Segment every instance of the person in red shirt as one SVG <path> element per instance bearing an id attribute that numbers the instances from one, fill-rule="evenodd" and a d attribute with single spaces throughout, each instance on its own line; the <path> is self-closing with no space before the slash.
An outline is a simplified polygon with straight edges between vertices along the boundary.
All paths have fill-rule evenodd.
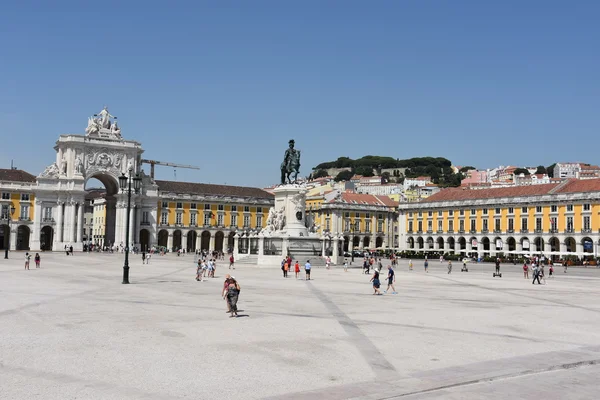
<path id="1" fill-rule="evenodd" d="M 234 258 L 233 254 L 232 254 L 229 259 L 230 262 L 229 269 L 232 269 L 232 266 L 234 270 L 235 269 L 234 262 Z"/>
<path id="2" fill-rule="evenodd" d="M 298 279 L 300 271 L 300 267 L 298 262 L 297 260 L 294 266 L 295 275 L 296 279 Z"/>

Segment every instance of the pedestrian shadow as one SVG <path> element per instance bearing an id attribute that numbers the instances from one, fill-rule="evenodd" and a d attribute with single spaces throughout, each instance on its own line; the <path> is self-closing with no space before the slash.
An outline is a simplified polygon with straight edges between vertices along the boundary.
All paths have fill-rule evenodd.
<path id="1" fill-rule="evenodd" d="M 235 317 L 240 318 L 245 317 L 249 317 L 249 315 L 247 314 L 239 314 Z"/>

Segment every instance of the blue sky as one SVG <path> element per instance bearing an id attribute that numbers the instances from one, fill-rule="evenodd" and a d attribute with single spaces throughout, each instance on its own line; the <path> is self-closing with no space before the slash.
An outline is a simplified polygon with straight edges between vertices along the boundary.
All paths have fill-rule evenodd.
<path id="1" fill-rule="evenodd" d="M 53 144 L 61 133 L 84 133 L 88 117 L 106 105 L 119 118 L 124 137 L 141 141 L 147 158 L 201 166 L 200 171 L 178 169 L 177 180 L 261 186 L 277 183 L 281 159 L 289 139 L 294 138 L 302 154 L 301 174 L 308 174 L 311 166 L 343 156 L 383 155 L 396 157 L 445 156 L 457 164 L 484 168 L 499 165 L 548 165 L 558 160 L 597 163 L 600 121 L 600 23 L 600 1 L 268 1 L 158 2 L 117 1 L 57 2 L 5 2 L 0 13 L 0 166 L 7 168 L 13 158 L 17 166 L 36 174 L 54 160 Z M 173 169 L 157 168 L 158 178 L 173 179 Z"/>

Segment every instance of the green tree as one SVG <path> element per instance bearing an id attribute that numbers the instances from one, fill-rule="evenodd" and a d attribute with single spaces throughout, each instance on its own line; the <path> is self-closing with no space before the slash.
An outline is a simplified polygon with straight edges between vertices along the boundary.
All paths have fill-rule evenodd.
<path id="1" fill-rule="evenodd" d="M 373 169 L 372 167 L 368 166 L 361 166 L 356 168 L 355 172 L 357 175 L 361 175 L 366 177 L 370 177 L 374 176 Z"/>
<path id="2" fill-rule="evenodd" d="M 389 182 L 390 180 L 390 173 L 386 171 L 381 174 L 381 177 L 384 182 Z"/>
<path id="3" fill-rule="evenodd" d="M 541 165 L 537 167 L 535 174 L 546 174 L 547 172 L 546 168 L 543 166 Z"/>
<path id="4" fill-rule="evenodd" d="M 514 170 L 514 175 L 518 175 L 523 174 L 527 176 L 528 175 L 530 175 L 530 173 L 527 169 L 523 168 L 518 168 Z"/>
<path id="5" fill-rule="evenodd" d="M 348 181 L 354 176 L 354 172 L 350 170 L 346 170 L 339 172 L 337 176 L 333 179 L 337 182 L 344 181 Z"/>
<path id="6" fill-rule="evenodd" d="M 328 174 L 326 170 L 322 169 L 317 169 L 312 175 L 312 179 L 316 179 L 328 176 Z"/>
<path id="7" fill-rule="evenodd" d="M 554 163 L 546 168 L 548 176 L 551 178 L 554 178 L 554 168 L 556 165 L 556 163 Z"/>
<path id="8" fill-rule="evenodd" d="M 477 169 L 472 166 L 464 166 L 466 167 L 462 167 L 459 171 L 459 172 L 464 173 L 470 171 L 468 170 L 472 170 Z"/>

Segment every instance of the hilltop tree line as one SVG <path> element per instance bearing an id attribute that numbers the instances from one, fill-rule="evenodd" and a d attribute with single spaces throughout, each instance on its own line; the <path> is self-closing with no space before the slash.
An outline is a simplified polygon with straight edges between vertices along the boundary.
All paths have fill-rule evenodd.
<path id="1" fill-rule="evenodd" d="M 455 174 L 451 167 L 452 164 L 450 160 L 440 157 L 419 157 L 401 160 L 390 157 L 372 156 L 366 156 L 356 160 L 346 157 L 341 157 L 334 161 L 321 163 L 315 167 L 310 177 L 314 179 L 327 176 L 327 169 L 334 168 L 348 168 L 350 169 L 339 172 L 335 178 L 336 181 L 346 181 L 350 179 L 355 175 L 361 175 L 367 177 L 376 175 L 381 175 L 384 181 L 391 182 L 402 183 L 405 178 L 415 178 L 419 176 L 431 176 L 432 182 L 444 186 L 460 186 L 461 181 L 464 177 L 461 172 Z M 405 169 L 402 175 L 399 170 L 394 170 L 391 174 L 387 171 L 382 173 L 382 169 L 395 169 L 393 168 Z"/>

